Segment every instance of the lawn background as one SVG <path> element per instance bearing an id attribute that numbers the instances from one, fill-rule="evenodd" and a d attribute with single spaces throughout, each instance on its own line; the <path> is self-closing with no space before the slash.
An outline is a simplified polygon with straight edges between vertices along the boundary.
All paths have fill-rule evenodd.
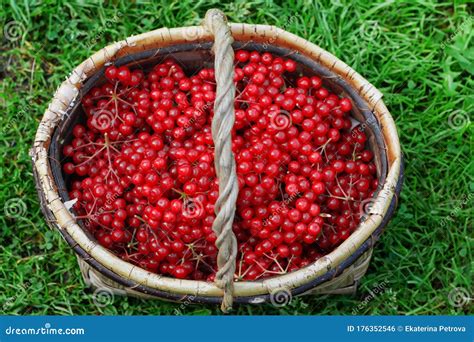
<path id="1" fill-rule="evenodd" d="M 349 64 L 380 90 L 397 124 L 406 164 L 405 181 L 397 213 L 376 246 L 370 267 L 356 295 L 294 298 L 290 304 L 281 308 L 270 306 L 236 306 L 235 314 L 463 314 L 473 312 L 473 302 L 462 301 L 462 292 L 472 297 L 473 205 L 474 201 L 472 115 L 474 109 L 473 90 L 474 57 L 472 3 L 420 1 L 401 2 L 343 1 L 271 1 L 257 0 L 232 2 L 187 0 L 143 2 L 111 1 L 106 4 L 90 1 L 2 1 L 0 15 L 2 26 L 0 70 L 1 79 L 0 158 L 0 314 L 125 314 L 174 314 L 178 308 L 180 314 L 219 314 L 215 306 L 191 305 L 181 306 L 165 302 L 116 297 L 110 305 L 96 306 L 91 291 L 86 291 L 74 254 L 58 233 L 49 229 L 41 213 L 36 195 L 28 151 L 40 120 L 55 90 L 74 67 L 98 49 L 129 36 L 165 26 L 172 27 L 198 24 L 208 8 L 217 7 L 225 11 L 231 21 L 277 25 L 315 43 Z M 383 291 L 371 298 L 370 293 L 381 287 Z"/>

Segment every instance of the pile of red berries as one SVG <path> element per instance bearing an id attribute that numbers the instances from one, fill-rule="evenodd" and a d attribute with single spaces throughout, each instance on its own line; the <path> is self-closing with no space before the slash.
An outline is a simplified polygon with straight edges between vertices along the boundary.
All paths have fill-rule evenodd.
<path id="1" fill-rule="evenodd" d="M 77 200 L 74 206 L 77 216 L 101 244 L 123 259 L 153 272 L 180 278 L 212 281 L 216 272 L 216 236 L 212 230 L 215 203 L 218 196 L 218 184 L 215 173 L 211 125 L 216 88 L 214 69 L 203 69 L 191 77 L 174 61 L 169 58 L 148 72 L 110 65 L 105 71 L 106 83 L 92 89 L 81 101 L 88 121 L 73 127 L 73 140 L 62 149 L 67 161 L 62 167 L 70 180 L 70 197 Z M 236 216 L 233 228 L 239 243 L 239 253 L 235 278 L 250 280 L 286 273 L 308 265 L 335 248 L 355 230 L 363 213 L 361 203 L 372 197 L 378 185 L 372 152 L 366 149 L 366 136 L 360 126 L 355 128 L 349 116 L 352 106 L 349 98 L 341 98 L 324 88 L 320 77 L 298 76 L 296 62 L 269 54 L 239 50 L 235 56 L 235 124 L 232 135 L 233 149 L 236 158 L 239 187 Z"/>

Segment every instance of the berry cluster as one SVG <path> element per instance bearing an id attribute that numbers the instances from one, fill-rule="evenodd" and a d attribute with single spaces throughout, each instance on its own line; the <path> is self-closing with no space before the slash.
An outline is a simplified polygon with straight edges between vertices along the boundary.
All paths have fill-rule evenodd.
<path id="1" fill-rule="evenodd" d="M 77 215 L 100 243 L 123 259 L 156 273 L 182 278 L 213 281 L 216 270 L 216 236 L 213 232 L 214 206 L 219 194 L 214 165 L 214 155 L 211 126 L 216 88 L 214 70 L 206 67 L 191 77 L 173 60 L 167 59 L 146 73 L 126 67 L 109 66 L 105 71 L 106 83 L 92 89 L 82 100 L 87 121 L 72 128 L 73 140 L 62 149 L 68 160 L 63 166 L 63 171 L 70 176 L 70 197 L 77 200 L 74 206 Z M 239 188 L 236 216 L 233 227 L 240 246 L 235 280 L 252 280 L 289 272 L 308 265 L 335 248 L 357 228 L 362 214 L 361 203 L 372 196 L 378 185 L 372 151 L 365 149 L 367 136 L 360 127 L 353 127 L 349 116 L 352 106 L 350 99 L 339 97 L 324 87 L 320 77 L 299 76 L 296 62 L 267 53 L 239 50 L 235 56 L 235 123 L 232 136 L 232 147 L 236 159 Z"/>

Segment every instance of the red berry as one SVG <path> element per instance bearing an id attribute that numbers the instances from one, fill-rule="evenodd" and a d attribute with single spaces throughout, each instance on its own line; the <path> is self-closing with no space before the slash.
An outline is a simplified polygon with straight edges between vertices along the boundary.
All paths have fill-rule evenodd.
<path id="1" fill-rule="evenodd" d="M 122 84 L 127 85 L 129 84 L 131 79 L 131 75 L 130 70 L 125 66 L 121 66 L 123 67 L 119 67 L 116 73 L 116 77 Z"/>
<path id="2" fill-rule="evenodd" d="M 90 90 L 82 99 L 86 123 L 73 126 L 71 142 L 61 148 L 64 156 L 63 172 L 67 175 L 69 197 L 78 199 L 74 208 L 101 245 L 115 253 L 124 260 L 147 270 L 180 279 L 214 280 L 217 267 L 216 235 L 212 229 L 219 189 L 214 163 L 215 153 L 211 126 L 216 90 L 214 68 L 202 68 L 194 75 L 189 74 L 170 57 L 146 72 L 136 68 L 109 66 L 105 68 L 105 83 Z M 366 149 L 367 136 L 362 126 L 352 128 L 350 117 L 353 102 L 348 98 L 341 98 L 324 87 L 321 77 L 294 73 L 305 71 L 293 60 L 255 51 L 237 50 L 234 80 L 238 95 L 235 105 L 235 129 L 232 133 L 232 150 L 235 156 L 239 190 L 235 220 L 232 227 L 237 239 L 240 267 L 236 276 L 246 280 L 261 279 L 284 270 L 289 272 L 308 265 L 335 248 L 356 229 L 360 219 L 360 204 L 378 189 L 377 172 L 373 153 Z"/>

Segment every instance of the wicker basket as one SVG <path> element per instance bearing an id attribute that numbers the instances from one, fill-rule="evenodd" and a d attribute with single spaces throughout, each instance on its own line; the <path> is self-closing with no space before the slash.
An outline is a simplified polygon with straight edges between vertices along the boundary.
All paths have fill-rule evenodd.
<path id="1" fill-rule="evenodd" d="M 220 11 L 210 10 L 202 26 L 169 29 L 164 28 L 132 37 L 104 48 L 79 65 L 59 88 L 46 111 L 37 131 L 31 154 L 34 165 L 34 173 L 43 212 L 51 226 L 57 228 L 77 254 L 81 270 L 87 284 L 117 293 L 151 298 L 202 303 L 222 303 L 223 311 L 228 311 L 233 302 L 248 303 L 278 302 L 296 295 L 330 293 L 351 293 L 355 291 L 359 279 L 365 274 L 371 258 L 373 245 L 393 214 L 402 183 L 402 157 L 395 124 L 382 99 L 382 94 L 350 67 L 323 49 L 301 38 L 274 26 L 239 24 L 228 24 Z M 158 62 L 170 54 L 188 70 L 216 63 L 217 95 L 213 125 L 213 134 L 216 150 L 216 169 L 220 184 L 225 184 L 220 190 L 221 206 L 216 205 L 216 221 L 213 227 L 220 239 L 218 261 L 219 271 L 216 283 L 171 278 L 152 273 L 124 261 L 98 244 L 64 204 L 69 200 L 60 164 L 62 145 L 68 142 L 72 126 L 83 118 L 79 100 L 92 86 L 103 80 L 105 66 L 112 63 L 116 65 L 137 64 L 145 68 Z M 232 243 L 233 234 L 228 222 L 235 212 L 235 162 L 230 149 L 226 149 L 227 138 L 224 133 L 231 129 L 233 121 L 233 89 L 224 86 L 232 82 L 233 49 L 241 48 L 269 52 L 291 58 L 298 62 L 298 71 L 307 75 L 320 75 L 326 88 L 350 98 L 354 104 L 353 117 L 362 124 L 368 137 L 370 148 L 374 151 L 380 187 L 367 212 L 366 218 L 347 240 L 331 253 L 306 267 L 290 273 L 258 281 L 232 282 L 235 268 L 235 247 Z"/>

